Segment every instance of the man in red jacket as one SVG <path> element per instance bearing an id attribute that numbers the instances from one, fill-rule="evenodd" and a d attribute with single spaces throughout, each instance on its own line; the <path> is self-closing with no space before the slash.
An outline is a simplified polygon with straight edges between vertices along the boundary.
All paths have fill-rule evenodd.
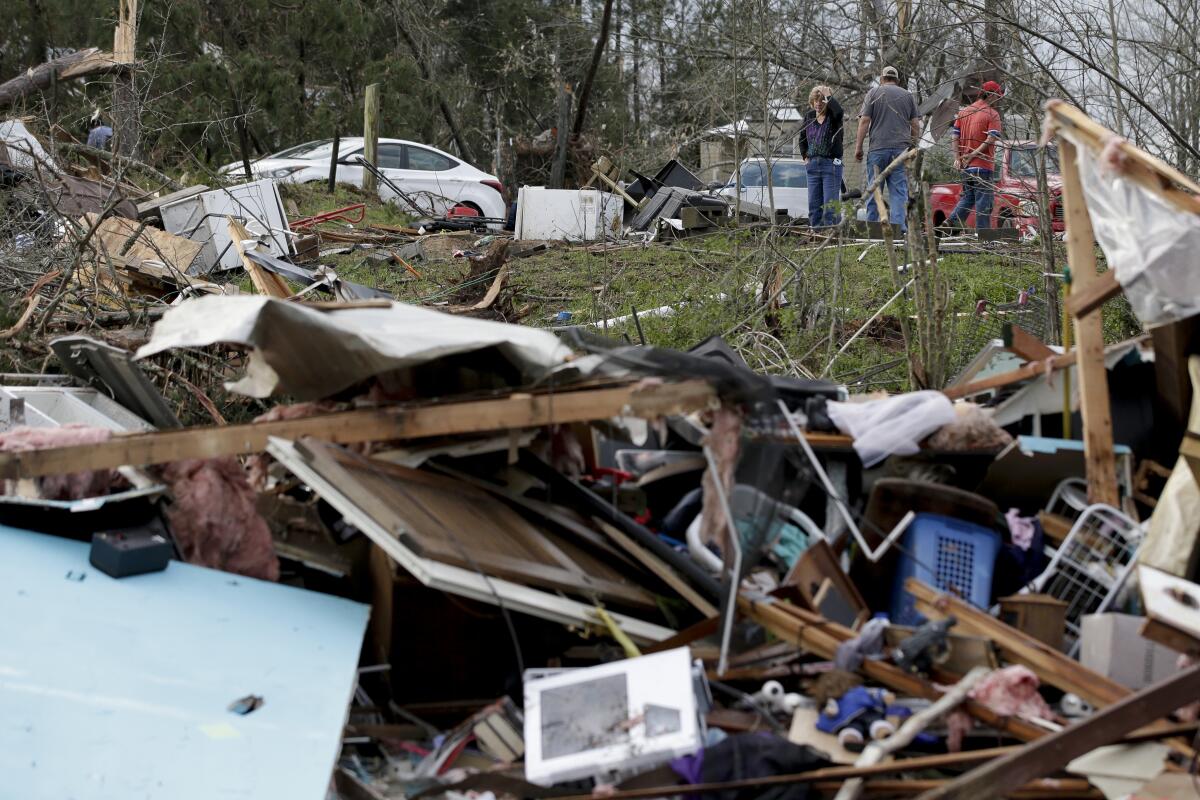
<path id="1" fill-rule="evenodd" d="M 952 131 L 955 143 L 955 167 L 962 171 L 962 189 L 959 201 L 948 220 L 951 225 L 961 225 L 974 208 L 976 229 L 990 227 L 994 190 L 993 180 L 995 148 L 1001 137 L 1001 119 L 994 106 L 1003 95 L 1003 90 L 997 82 L 989 80 L 982 85 L 982 93 L 976 102 L 960 110 Z"/>

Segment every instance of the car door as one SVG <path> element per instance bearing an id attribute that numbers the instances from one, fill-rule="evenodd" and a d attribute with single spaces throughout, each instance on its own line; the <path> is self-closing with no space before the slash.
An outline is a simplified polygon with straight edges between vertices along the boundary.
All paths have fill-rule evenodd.
<path id="1" fill-rule="evenodd" d="M 363 169 L 357 160 L 363 156 L 363 147 L 358 147 L 339 152 L 336 176 L 336 181 L 361 187 L 363 183 Z"/>
<path id="2" fill-rule="evenodd" d="M 404 156 L 402 144 L 391 142 L 380 142 L 377 148 L 377 165 L 380 171 L 392 182 L 405 192 L 409 192 L 409 188 L 404 185 L 404 179 L 403 160 Z M 397 200 L 396 192 L 385 183 L 381 181 L 378 189 L 380 197 L 384 202 L 397 202 L 401 205 L 405 205 L 403 199 Z"/>
<path id="3" fill-rule="evenodd" d="M 415 145 L 405 145 L 406 159 L 404 173 L 406 185 L 411 185 L 418 201 L 423 206 L 428 206 L 436 214 L 442 214 L 457 203 L 463 189 L 462 180 L 453 176 L 451 171 L 458 165 L 454 160 L 433 150 Z"/>

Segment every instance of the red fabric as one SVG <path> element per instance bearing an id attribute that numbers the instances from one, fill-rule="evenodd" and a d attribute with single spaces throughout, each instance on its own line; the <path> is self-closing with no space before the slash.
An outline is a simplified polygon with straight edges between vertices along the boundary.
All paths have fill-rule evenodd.
<path id="1" fill-rule="evenodd" d="M 958 156 L 965 156 L 987 141 L 989 132 L 995 131 L 998 135 L 1001 130 L 1001 122 L 998 112 L 981 99 L 959 111 L 954 127 L 958 134 Z M 966 166 L 986 169 L 990 170 L 994 168 L 994 143 L 988 143 L 982 152 L 970 161 Z"/>
<path id="2" fill-rule="evenodd" d="M 999 95 L 1003 95 L 1002 87 L 995 81 L 987 81 L 981 87 L 983 91 L 993 93 Z"/>

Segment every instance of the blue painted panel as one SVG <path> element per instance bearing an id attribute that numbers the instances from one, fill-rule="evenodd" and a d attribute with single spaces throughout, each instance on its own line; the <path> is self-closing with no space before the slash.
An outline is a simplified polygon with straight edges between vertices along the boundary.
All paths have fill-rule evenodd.
<path id="1" fill-rule="evenodd" d="M 172 561 L 164 572 L 115 580 L 88 564 L 89 545 L 0 525 L 0 796 L 27 800 L 254 799 L 323 800 L 340 744 L 369 608 L 344 599 Z M 232 701 L 250 694 L 262 696 L 265 705 L 244 717 L 226 710 Z"/>

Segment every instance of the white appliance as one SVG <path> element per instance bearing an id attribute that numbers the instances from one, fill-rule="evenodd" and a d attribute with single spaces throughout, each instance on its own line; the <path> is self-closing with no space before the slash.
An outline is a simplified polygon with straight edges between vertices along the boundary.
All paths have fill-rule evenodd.
<path id="1" fill-rule="evenodd" d="M 524 714 L 525 774 L 528 781 L 546 785 L 583 777 L 595 777 L 617 769 L 626 774 L 632 769 L 654 765 L 699 749 L 702 741 L 689 648 L 682 648 L 542 677 L 526 672 L 524 683 Z"/>
<path id="2" fill-rule="evenodd" d="M 539 187 L 526 186 L 519 188 L 514 236 L 518 240 L 562 240 L 580 242 L 602 241 L 609 236 L 616 236 L 620 233 L 623 204 L 622 199 L 613 194 L 589 188 L 574 190 L 556 190 Z"/>
<path id="3" fill-rule="evenodd" d="M 229 235 L 227 216 L 242 222 L 252 235 L 256 236 L 274 257 L 283 257 L 294 253 L 294 245 L 281 199 L 274 181 L 269 178 L 205 192 L 162 206 L 160 210 L 165 230 L 206 244 L 187 274 L 196 275 L 228 269 L 241 269 L 242 263 Z"/>

